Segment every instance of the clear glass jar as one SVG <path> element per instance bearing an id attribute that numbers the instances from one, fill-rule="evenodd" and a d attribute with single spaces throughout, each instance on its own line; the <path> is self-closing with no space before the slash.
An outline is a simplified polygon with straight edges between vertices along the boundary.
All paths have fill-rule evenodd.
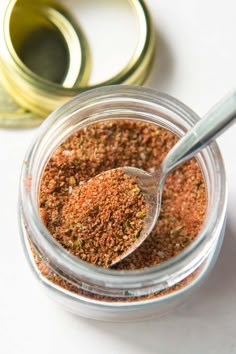
<path id="1" fill-rule="evenodd" d="M 217 144 L 213 143 L 196 156 L 205 180 L 207 195 L 207 206 L 206 217 L 202 228 L 193 242 L 182 253 L 159 265 L 147 269 L 131 271 L 122 271 L 103 269 L 86 263 L 70 254 L 55 241 L 41 221 L 38 208 L 38 199 L 40 179 L 46 163 L 53 152 L 63 141 L 73 133 L 87 124 L 104 120 L 121 119 L 139 120 L 156 124 L 161 126 L 180 136 L 198 121 L 199 117 L 191 110 L 182 103 L 169 96 L 147 88 L 127 86 L 110 86 L 89 91 L 78 96 L 69 101 L 51 114 L 47 120 L 43 123 L 33 144 L 28 151 L 23 167 L 20 185 L 19 218 L 23 245 L 31 268 L 38 279 L 50 296 L 67 309 L 77 314 L 90 318 L 105 320 L 130 320 L 149 317 L 165 313 L 178 304 L 183 303 L 196 287 L 205 277 L 217 258 L 224 235 L 227 195 L 225 172 L 221 156 Z M 31 251 L 32 247 L 37 255 L 51 271 L 59 276 L 79 290 L 79 294 L 68 290 L 55 284 L 42 275 L 37 266 Z M 144 297 L 170 287 L 185 279 L 191 279 L 178 290 L 150 299 Z M 95 293 L 104 297 L 94 296 Z"/>

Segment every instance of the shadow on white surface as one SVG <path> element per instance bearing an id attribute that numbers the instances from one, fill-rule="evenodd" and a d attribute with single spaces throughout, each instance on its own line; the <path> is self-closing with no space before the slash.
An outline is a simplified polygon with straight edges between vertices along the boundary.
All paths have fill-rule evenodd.
<path id="1" fill-rule="evenodd" d="M 215 266 L 208 279 L 208 281 L 203 291 L 204 299 L 207 304 L 208 301 L 212 302 L 213 299 L 220 301 L 227 296 L 231 297 L 236 289 L 236 279 L 235 275 L 236 263 L 236 231 L 235 226 L 232 219 L 228 218 L 226 229 L 225 236 L 220 254 L 217 262 Z"/>
<path id="2" fill-rule="evenodd" d="M 224 242 L 217 263 L 203 285 L 197 291 L 191 300 L 183 306 L 177 309 L 172 313 L 163 317 L 143 322 L 123 323 L 116 323 L 96 322 L 89 320 L 81 320 L 86 322 L 86 326 L 92 326 L 98 333 L 107 335 L 114 340 L 114 343 L 125 343 L 125 347 L 130 349 L 130 353 L 157 353 L 157 350 L 161 353 L 169 354 L 174 353 L 186 354 L 191 352 L 193 354 L 197 353 L 222 354 L 236 353 L 236 341 L 235 334 L 232 329 L 235 322 L 234 318 L 235 308 L 231 311 L 229 307 L 224 307 L 224 303 L 231 303 L 236 307 L 235 301 L 236 285 L 235 268 L 236 270 L 236 237 L 231 220 L 228 220 Z M 119 352 L 114 349 L 114 353 Z"/>
<path id="3" fill-rule="evenodd" d="M 150 74 L 145 84 L 143 85 L 157 89 L 158 91 L 167 92 L 169 87 L 171 86 L 171 82 L 174 77 L 173 73 L 174 67 L 174 58 L 170 48 L 168 45 L 168 41 L 165 38 L 163 34 L 156 30 L 155 36 L 156 34 L 156 51 L 152 69 Z"/>

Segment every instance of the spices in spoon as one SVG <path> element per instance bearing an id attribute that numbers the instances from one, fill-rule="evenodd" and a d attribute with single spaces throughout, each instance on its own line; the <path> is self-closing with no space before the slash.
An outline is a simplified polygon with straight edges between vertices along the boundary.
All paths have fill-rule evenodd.
<path id="1" fill-rule="evenodd" d="M 162 161 L 170 149 L 176 144 L 178 137 L 168 130 L 149 122 L 145 122 L 126 120 L 112 120 L 89 125 L 73 134 L 59 146 L 48 161 L 42 176 L 39 197 L 39 203 L 42 220 L 54 239 L 63 246 L 63 238 L 65 242 L 65 231 L 63 214 L 72 194 L 82 185 L 102 172 L 120 167 L 131 166 L 141 168 L 148 172 L 152 172 Z M 203 176 L 197 160 L 193 158 L 181 166 L 168 176 L 165 184 L 160 215 L 157 225 L 144 243 L 128 257 L 112 268 L 119 270 L 137 270 L 152 267 L 168 260 L 182 252 L 194 241 L 202 227 L 206 213 L 207 195 Z M 96 295 L 78 288 L 64 279 L 56 273 L 33 251 L 36 264 L 43 277 L 54 284 L 83 296 L 104 301 L 118 301 L 119 298 Z M 180 289 L 193 281 L 197 273 L 193 273 L 176 285 L 159 292 L 142 297 L 128 298 L 121 301 L 133 301 L 153 298 L 171 293 Z M 73 247 L 69 247 L 69 253 Z"/>
<path id="2" fill-rule="evenodd" d="M 120 168 L 102 173 L 74 189 L 67 202 L 62 209 L 62 227 L 60 228 L 61 238 L 61 242 L 66 249 L 83 260 L 99 266 L 108 267 L 114 259 L 129 248 L 139 236 L 142 228 L 147 208 L 144 197 L 136 182 L 136 178 L 126 175 Z"/>

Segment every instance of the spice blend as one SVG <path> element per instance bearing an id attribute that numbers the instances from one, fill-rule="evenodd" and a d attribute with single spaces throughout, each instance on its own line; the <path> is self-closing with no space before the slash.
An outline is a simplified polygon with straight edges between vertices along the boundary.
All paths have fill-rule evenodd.
<path id="1" fill-rule="evenodd" d="M 78 201 L 78 190 L 86 182 L 104 171 L 120 167 L 129 166 L 138 167 L 150 172 L 155 170 L 178 139 L 174 134 L 154 124 L 127 120 L 115 120 L 90 125 L 74 134 L 58 147 L 48 162 L 42 177 L 40 189 L 40 209 L 42 220 L 54 238 L 70 252 L 82 258 L 84 253 L 76 252 L 76 242 L 78 242 L 78 249 L 81 250 L 81 241 L 74 238 L 73 230 L 75 223 L 83 225 L 78 214 L 70 223 L 69 210 L 73 210 L 73 198 Z M 206 192 L 203 177 L 198 162 L 194 158 L 181 166 L 168 176 L 164 187 L 162 203 L 160 214 L 157 224 L 153 231 L 137 250 L 116 265 L 113 269 L 126 270 L 140 269 L 153 266 L 167 260 L 183 251 L 195 238 L 200 230 L 204 220 L 206 209 Z M 50 280 L 58 285 L 75 292 L 85 294 L 82 290 L 78 289 L 53 272 L 35 255 L 36 263 L 42 274 Z M 193 279 L 192 275 L 174 287 L 151 296 L 159 296 L 163 293 L 174 291 L 185 285 Z M 86 254 L 86 260 L 93 263 L 92 258 L 97 255 L 91 247 Z M 99 295 L 89 294 L 91 296 L 99 298 Z M 66 229 L 70 230 L 67 235 Z"/>

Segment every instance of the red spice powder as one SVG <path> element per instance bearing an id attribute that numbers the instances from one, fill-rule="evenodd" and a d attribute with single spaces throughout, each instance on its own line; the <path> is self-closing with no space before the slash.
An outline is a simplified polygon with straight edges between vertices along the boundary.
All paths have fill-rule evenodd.
<path id="1" fill-rule="evenodd" d="M 104 171 L 125 166 L 133 166 L 152 172 L 162 161 L 170 149 L 174 146 L 178 139 L 174 134 L 153 124 L 126 120 L 119 121 L 109 121 L 88 126 L 69 137 L 54 153 L 48 162 L 43 175 L 40 188 L 40 198 L 39 202 L 42 219 L 53 237 L 65 247 L 64 243 L 68 236 L 61 233 L 64 221 L 63 214 L 70 198 L 80 185 Z M 206 209 L 206 192 L 202 173 L 197 161 L 193 158 L 171 173 L 165 183 L 161 210 L 157 225 L 144 243 L 133 253 L 114 267 L 116 269 L 126 270 L 140 269 L 156 265 L 167 260 L 183 251 L 195 238 L 200 230 L 204 220 Z M 52 273 L 42 262 L 37 259 L 37 263 L 43 274 L 58 285 L 65 286 L 65 281 L 57 275 Z M 66 246 L 67 250 L 73 253 L 73 239 L 71 239 L 71 247 Z M 72 285 L 66 283 L 66 288 L 75 291 Z"/>
<path id="2" fill-rule="evenodd" d="M 93 178 L 86 183 L 73 189 L 73 191 L 63 208 L 61 213 L 62 219 L 57 238 L 61 239 L 61 244 L 73 254 L 83 260 L 96 265 L 107 267 L 121 254 L 131 247 L 139 236 L 142 229 L 145 216 L 147 212 L 147 208 L 144 197 L 136 182 L 136 179 L 127 175 L 120 169 L 114 169 L 101 174 Z"/>

